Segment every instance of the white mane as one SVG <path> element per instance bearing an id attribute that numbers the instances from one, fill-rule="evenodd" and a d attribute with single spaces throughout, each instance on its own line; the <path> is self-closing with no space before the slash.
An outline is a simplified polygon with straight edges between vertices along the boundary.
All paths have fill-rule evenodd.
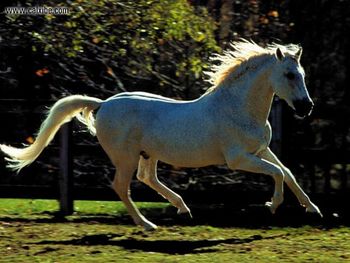
<path id="1" fill-rule="evenodd" d="M 243 39 L 232 42 L 230 45 L 230 49 L 224 51 L 223 54 L 217 54 L 213 56 L 210 60 L 220 62 L 216 65 L 213 65 L 211 70 L 204 73 L 209 77 L 208 82 L 210 82 L 213 86 L 207 90 L 207 93 L 211 92 L 217 88 L 231 73 L 236 72 L 240 75 L 244 73 L 242 70 L 243 65 L 249 67 L 252 62 L 252 58 L 265 57 L 275 54 L 277 47 L 287 56 L 293 57 L 299 49 L 299 45 L 291 44 L 285 45 L 275 44 L 277 43 L 270 44 L 265 47 L 260 46 L 254 42 Z"/>

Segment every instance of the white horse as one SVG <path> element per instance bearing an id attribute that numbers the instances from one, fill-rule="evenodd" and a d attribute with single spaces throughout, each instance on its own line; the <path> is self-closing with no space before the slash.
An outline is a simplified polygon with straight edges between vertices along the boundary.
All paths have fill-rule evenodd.
<path id="1" fill-rule="evenodd" d="M 250 41 L 243 40 L 232 43 L 232 49 L 214 57 L 221 63 L 209 71 L 210 79 L 214 86 L 198 99 L 187 101 L 179 101 L 148 93 L 140 92 L 121 93 L 105 100 L 79 95 L 72 95 L 59 100 L 55 103 L 41 127 L 34 144 L 22 149 L 1 145 L 1 150 L 8 156 L 9 168 L 18 171 L 33 162 L 49 143 L 62 124 L 76 117 L 87 126 L 91 133 L 96 135 L 103 148 L 116 168 L 113 187 L 125 205 L 134 222 L 148 230 L 155 229 L 156 225 L 146 219 L 135 206 L 130 196 L 130 183 L 134 172 L 137 168 L 137 178 L 155 190 L 171 202 L 177 208 L 179 213 L 191 213 L 181 197 L 158 180 L 156 170 L 158 160 L 178 167 L 201 167 L 210 165 L 227 164 L 229 168 L 264 174 L 272 176 L 275 183 L 275 190 L 271 201 L 266 203 L 273 214 L 283 200 L 283 181 L 291 189 L 307 212 L 321 213 L 317 206 L 313 204 L 298 184 L 289 169 L 283 165 L 268 147 L 271 139 L 271 127 L 268 120 L 272 102 L 275 94 L 286 101 L 302 117 L 310 114 L 313 106 L 304 82 L 304 71 L 300 63 L 301 47 L 294 45 L 282 45 L 272 44 L 264 48 Z M 97 109 L 96 122 L 93 113 Z"/>

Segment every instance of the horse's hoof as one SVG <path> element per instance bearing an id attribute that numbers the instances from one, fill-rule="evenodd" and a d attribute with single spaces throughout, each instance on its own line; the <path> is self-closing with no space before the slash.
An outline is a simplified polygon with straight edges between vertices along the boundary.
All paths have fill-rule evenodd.
<path id="1" fill-rule="evenodd" d="M 186 211 L 180 211 L 180 208 L 177 213 L 179 215 L 183 218 L 186 219 L 186 218 L 191 219 L 193 218 L 190 210 Z"/>
<path id="2" fill-rule="evenodd" d="M 184 214 L 188 213 L 192 219 L 192 217 L 191 212 L 189 208 L 184 204 L 182 204 L 184 205 L 179 208 L 178 209 L 177 214 Z"/>
<path id="3" fill-rule="evenodd" d="M 265 206 L 269 208 L 270 212 L 273 214 L 275 214 L 276 209 L 273 203 L 271 202 L 267 202 L 266 201 Z"/>
<path id="4" fill-rule="evenodd" d="M 158 228 L 157 225 L 154 224 L 148 221 L 147 223 L 146 221 L 143 225 L 145 231 L 154 231 Z"/>
<path id="5" fill-rule="evenodd" d="M 322 219 L 323 217 L 323 216 L 320 210 L 316 205 L 312 204 L 310 206 L 306 208 L 306 212 L 309 213 L 318 214 Z"/>

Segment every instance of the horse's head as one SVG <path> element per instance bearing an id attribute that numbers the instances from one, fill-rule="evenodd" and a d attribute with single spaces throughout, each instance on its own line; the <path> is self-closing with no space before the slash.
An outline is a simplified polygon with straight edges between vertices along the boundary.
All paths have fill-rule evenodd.
<path id="1" fill-rule="evenodd" d="M 303 69 L 300 63 L 300 59 L 302 52 L 302 47 L 293 55 L 287 54 L 283 54 L 280 48 L 277 48 L 275 54 L 275 61 L 270 77 L 270 83 L 274 91 L 278 96 L 286 101 L 296 112 L 297 116 L 304 117 L 310 115 L 314 104 L 310 97 L 305 84 L 305 74 Z"/>

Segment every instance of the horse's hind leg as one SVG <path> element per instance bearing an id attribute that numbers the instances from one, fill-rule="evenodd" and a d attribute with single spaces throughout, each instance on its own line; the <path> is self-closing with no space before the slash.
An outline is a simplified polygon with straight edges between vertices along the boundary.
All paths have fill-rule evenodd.
<path id="1" fill-rule="evenodd" d="M 305 207 L 307 212 L 318 213 L 321 217 L 322 215 L 318 207 L 310 201 L 310 199 L 302 189 L 297 182 L 295 178 L 289 169 L 282 164 L 281 162 L 268 147 L 265 151 L 260 154 L 262 158 L 263 158 L 271 162 L 280 166 L 285 176 L 284 179 L 287 185 L 298 199 L 301 205 Z"/>
<path id="2" fill-rule="evenodd" d="M 116 192 L 126 207 L 128 212 L 132 218 L 135 224 L 143 226 L 147 230 L 153 230 L 157 228 L 157 226 L 151 222 L 146 219 L 140 212 L 132 200 L 130 194 L 130 185 L 136 166 L 128 166 L 124 164 L 117 166 L 117 170 L 113 182 L 113 187 Z"/>
<path id="3" fill-rule="evenodd" d="M 156 171 L 157 165 L 157 161 L 150 158 L 145 159 L 144 157 L 140 157 L 137 174 L 137 178 L 149 186 L 160 194 L 165 198 L 173 205 L 178 209 L 178 214 L 188 213 L 192 218 L 190 210 L 184 202 L 181 196 L 176 193 L 160 182 L 158 179 Z"/>

